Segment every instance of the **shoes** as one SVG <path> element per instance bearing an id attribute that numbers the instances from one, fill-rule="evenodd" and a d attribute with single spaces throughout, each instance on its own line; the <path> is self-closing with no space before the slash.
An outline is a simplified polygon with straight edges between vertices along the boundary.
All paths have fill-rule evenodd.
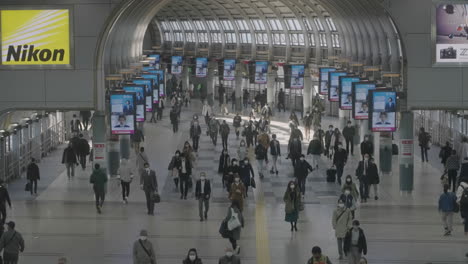
<path id="1" fill-rule="evenodd" d="M 280 172 L 276 171 L 276 175 L 278 175 L 278 173 Z"/>
<path id="2" fill-rule="evenodd" d="M 379 199 L 378 196 L 375 196 L 375 200 L 378 200 Z"/>
<path id="3" fill-rule="evenodd" d="M 147 214 L 154 216 L 154 212 L 150 212 Z"/>
<path id="4" fill-rule="evenodd" d="M 344 259 L 343 255 L 339 255 L 339 260 L 343 260 Z"/>
<path id="5" fill-rule="evenodd" d="M 451 236 L 451 231 L 449 231 L 447 230 L 444 234 L 444 236 Z"/>
<path id="6" fill-rule="evenodd" d="M 187 200 L 187 198 L 188 197 L 184 196 L 184 200 Z"/>
<path id="7" fill-rule="evenodd" d="M 200 218 L 200 222 L 203 222 L 204 219 L 202 218 Z"/>
<path id="8" fill-rule="evenodd" d="M 205 212 L 204 217 L 206 221 L 207 218 L 207 212 Z"/>
<path id="9" fill-rule="evenodd" d="M 237 246 L 235 250 L 237 255 L 240 254 L 240 246 Z"/>
<path id="10" fill-rule="evenodd" d="M 361 201 L 359 202 L 364 203 L 364 200 L 362 199 L 359 200 Z"/>
<path id="11" fill-rule="evenodd" d="M 99 205 L 97 208 L 97 211 L 100 215 L 102 213 L 101 208 Z"/>
<path id="12" fill-rule="evenodd" d="M 183 195 L 182 196 L 181 194 L 180 199 L 183 199 Z"/>
<path id="13" fill-rule="evenodd" d="M 298 231 L 297 227 L 298 226 L 294 225 L 294 230 L 297 231 Z"/>

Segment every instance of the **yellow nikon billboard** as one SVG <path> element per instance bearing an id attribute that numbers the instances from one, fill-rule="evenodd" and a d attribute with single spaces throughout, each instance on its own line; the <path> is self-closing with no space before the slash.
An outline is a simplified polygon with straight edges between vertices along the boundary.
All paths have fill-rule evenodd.
<path id="1" fill-rule="evenodd" d="M 70 15 L 68 9 L 44 9 L 42 10 L 0 10 L 1 60 L 1 65 L 69 65 L 71 53 L 70 40 Z"/>

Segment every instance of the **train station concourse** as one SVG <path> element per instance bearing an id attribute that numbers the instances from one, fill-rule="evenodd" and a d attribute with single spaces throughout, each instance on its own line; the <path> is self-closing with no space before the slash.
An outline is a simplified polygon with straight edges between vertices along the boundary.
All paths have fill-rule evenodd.
<path id="1" fill-rule="evenodd" d="M 287 264 L 291 263 L 318 264 L 468 264 L 468 85 L 468 3 L 452 0 L 85 0 L 0 0 L 0 264 Z"/>

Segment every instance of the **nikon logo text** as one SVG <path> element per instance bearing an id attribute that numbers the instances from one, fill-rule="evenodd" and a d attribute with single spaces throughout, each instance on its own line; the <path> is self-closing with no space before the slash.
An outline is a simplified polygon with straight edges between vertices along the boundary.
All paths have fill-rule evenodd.
<path id="1" fill-rule="evenodd" d="M 15 47 L 10 45 L 8 48 L 7 58 L 6 61 L 8 62 L 13 61 L 17 62 L 21 61 L 26 62 L 24 61 L 31 62 L 49 62 L 51 61 L 56 62 L 60 62 L 64 60 L 65 54 L 65 49 L 53 49 L 55 50 L 47 49 L 36 49 L 34 45 L 19 45 Z"/>

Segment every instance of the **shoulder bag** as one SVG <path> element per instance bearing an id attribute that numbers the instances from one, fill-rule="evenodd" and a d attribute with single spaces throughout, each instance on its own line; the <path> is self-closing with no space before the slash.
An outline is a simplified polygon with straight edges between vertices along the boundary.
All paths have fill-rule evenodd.
<path id="1" fill-rule="evenodd" d="M 153 257 L 149 252 L 144 246 L 141 240 L 139 240 L 139 242 L 141 246 L 145 252 L 151 260 L 151 264 L 156 264 L 156 263 Z"/>
<path id="2" fill-rule="evenodd" d="M 237 213 L 231 207 L 231 215 L 230 219 L 229 219 L 227 224 L 229 232 L 241 226 L 242 225 L 240 221 Z"/>

